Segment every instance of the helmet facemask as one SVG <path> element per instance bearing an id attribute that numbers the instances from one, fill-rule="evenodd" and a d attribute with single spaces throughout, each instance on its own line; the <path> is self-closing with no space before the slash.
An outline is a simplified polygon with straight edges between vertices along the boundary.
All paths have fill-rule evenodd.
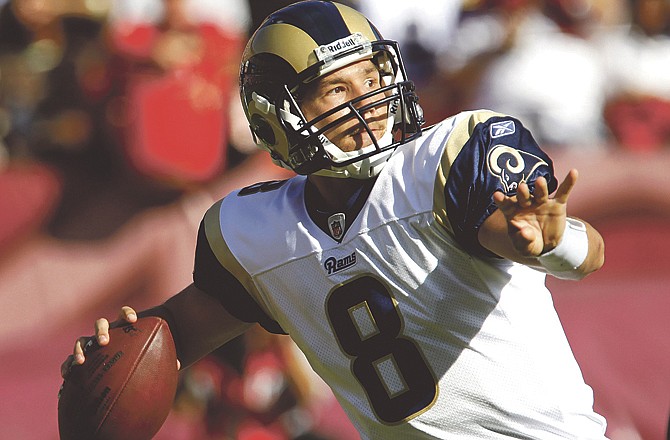
<path id="1" fill-rule="evenodd" d="M 289 136 L 289 156 L 286 165 L 300 174 L 315 174 L 336 177 L 351 177 L 363 179 L 376 176 L 397 146 L 407 142 L 420 134 L 420 126 L 423 120 L 412 82 L 403 80 L 405 76 L 386 45 L 396 46 L 395 42 L 379 41 L 373 45 L 383 49 L 376 50 L 373 55 L 367 55 L 356 57 L 345 65 L 368 58 L 372 59 L 380 74 L 381 87 L 333 108 L 309 121 L 305 117 L 299 107 L 299 97 L 287 90 L 284 102 L 288 104 L 288 108 L 281 110 L 278 116 Z M 330 141 L 326 133 L 334 128 L 353 120 L 358 121 L 358 128 L 366 131 L 372 143 L 364 148 L 346 153 Z M 364 116 L 369 109 L 385 107 L 387 117 L 385 134 L 378 139 L 374 135 Z M 321 127 L 321 122 L 338 113 L 343 115 Z M 329 68 L 326 73 L 335 70 Z"/>

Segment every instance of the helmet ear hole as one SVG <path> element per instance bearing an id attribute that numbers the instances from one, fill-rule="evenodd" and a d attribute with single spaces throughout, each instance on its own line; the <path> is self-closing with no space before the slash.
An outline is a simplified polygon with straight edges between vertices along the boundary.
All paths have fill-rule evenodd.
<path id="1" fill-rule="evenodd" d="M 274 146 L 277 142 L 275 134 L 269 122 L 264 118 L 258 114 L 254 114 L 251 118 L 251 123 L 250 125 L 253 132 L 261 141 L 270 146 Z"/>

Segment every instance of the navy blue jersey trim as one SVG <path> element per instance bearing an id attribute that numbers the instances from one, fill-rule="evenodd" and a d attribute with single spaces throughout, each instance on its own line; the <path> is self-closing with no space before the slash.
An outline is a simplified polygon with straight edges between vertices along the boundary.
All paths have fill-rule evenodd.
<path id="1" fill-rule="evenodd" d="M 240 281 L 220 264 L 210 246 L 205 233 L 204 222 L 201 222 L 198 234 L 195 257 L 195 265 L 193 275 L 194 285 L 204 292 L 218 300 L 231 315 L 244 322 L 257 322 L 269 332 L 279 334 L 286 334 L 279 324 L 268 316 L 249 294 Z"/>
<path id="2" fill-rule="evenodd" d="M 539 176 L 546 177 L 550 193 L 556 190 L 557 185 L 551 159 L 540 148 L 530 133 L 518 120 L 508 117 L 493 117 L 474 126 L 472 134 L 459 153 L 450 170 L 444 190 L 447 208 L 447 215 L 458 243 L 469 252 L 479 256 L 489 257 L 496 256 L 478 243 L 478 230 L 484 222 L 497 208 L 492 196 L 497 190 L 511 196 L 515 194 L 518 183 L 523 180 L 531 186 Z M 492 128 L 511 121 L 513 122 L 512 128 L 505 135 L 492 134 Z"/>

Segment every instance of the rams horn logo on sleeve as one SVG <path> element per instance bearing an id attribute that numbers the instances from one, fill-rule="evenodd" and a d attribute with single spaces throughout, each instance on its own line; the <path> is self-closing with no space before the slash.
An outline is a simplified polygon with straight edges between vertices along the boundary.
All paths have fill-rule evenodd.
<path id="1" fill-rule="evenodd" d="M 505 145 L 499 144 L 494 147 L 489 151 L 487 159 L 487 165 L 490 173 L 497 177 L 503 185 L 506 194 L 516 191 L 519 183 L 524 182 L 539 166 L 549 166 L 546 162 L 539 157 L 534 155 Z"/>

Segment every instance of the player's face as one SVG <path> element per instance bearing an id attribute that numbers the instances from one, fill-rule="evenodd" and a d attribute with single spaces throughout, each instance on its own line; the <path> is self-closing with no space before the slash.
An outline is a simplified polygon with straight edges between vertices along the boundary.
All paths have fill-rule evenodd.
<path id="1" fill-rule="evenodd" d="M 301 108 L 308 121 L 337 106 L 347 102 L 364 94 L 380 88 L 380 73 L 370 60 L 363 60 L 340 69 L 324 76 L 310 89 L 301 101 Z M 354 118 L 325 132 L 329 140 L 343 151 L 354 151 L 372 144 L 372 140 L 361 124 Z M 387 123 L 388 107 L 385 103 L 365 111 L 363 116 L 378 141 L 385 132 Z M 334 120 L 347 114 L 349 110 L 344 110 L 329 117 L 318 123 L 316 127 L 323 127 Z M 358 104 L 359 107 L 380 99 L 379 94 Z"/>

